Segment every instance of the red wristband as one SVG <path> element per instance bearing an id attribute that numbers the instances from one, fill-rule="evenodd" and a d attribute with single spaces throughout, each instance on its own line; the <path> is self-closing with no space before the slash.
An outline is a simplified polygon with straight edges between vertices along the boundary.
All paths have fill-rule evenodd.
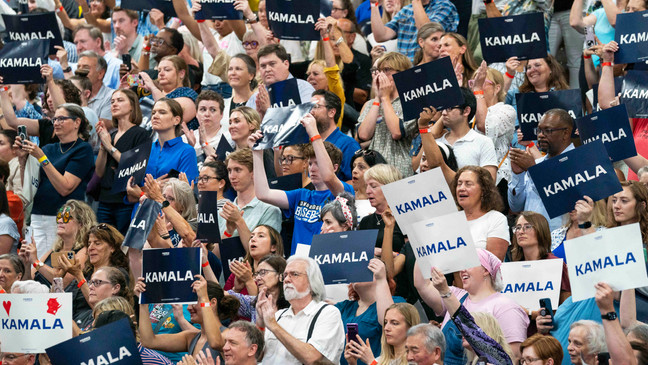
<path id="1" fill-rule="evenodd" d="M 583 55 L 583 58 L 586 59 L 591 59 L 591 55 Z"/>
<path id="2" fill-rule="evenodd" d="M 1 288 L 0 288 L 0 294 L 3 294 L 7 292 L 3 289 Z"/>
<path id="3" fill-rule="evenodd" d="M 58 9 L 58 12 L 62 12 L 64 9 L 65 8 L 61 5 Z"/>
<path id="4" fill-rule="evenodd" d="M 374 101 L 372 105 L 375 106 L 380 106 L 380 102 Z"/>
<path id="5" fill-rule="evenodd" d="M 5 92 L 9 90 L 9 87 L 8 86 L 4 86 L 3 89 Z"/>
<path id="6" fill-rule="evenodd" d="M 201 20 L 196 20 L 197 23 L 202 23 L 206 21 L 206 19 L 199 19 Z"/>
<path id="7" fill-rule="evenodd" d="M 76 287 L 80 288 L 86 283 L 86 279 L 84 279 L 76 285 L 78 286 Z"/>
<path id="8" fill-rule="evenodd" d="M 203 268 L 209 266 L 209 261 L 207 261 L 200 266 L 203 267 Z"/>
<path id="9" fill-rule="evenodd" d="M 144 196 L 146 194 L 143 190 L 140 194 L 140 197 Z"/>
<path id="10" fill-rule="evenodd" d="M 507 70 L 505 73 L 505 74 L 507 77 L 512 79 L 516 76 L 510 74 L 510 72 L 509 74 Z"/>
<path id="11" fill-rule="evenodd" d="M 228 238 L 231 238 L 232 236 L 232 234 L 230 234 L 226 231 L 224 231 L 223 235 Z"/>
<path id="12" fill-rule="evenodd" d="M 310 138 L 310 142 L 312 143 L 317 140 L 322 138 L 321 135 L 317 134 L 319 135 L 316 135 Z"/>
<path id="13" fill-rule="evenodd" d="M 211 307 L 211 303 L 209 302 L 203 302 L 205 303 L 200 303 L 200 307 L 204 308 L 205 307 Z"/>
<path id="14" fill-rule="evenodd" d="M 476 95 L 484 95 L 484 91 L 482 90 L 477 90 L 479 91 L 474 91 L 473 94 Z"/>
<path id="15" fill-rule="evenodd" d="M 328 37 L 326 37 L 321 40 L 325 41 L 329 41 L 331 39 Z"/>
<path id="16" fill-rule="evenodd" d="M 425 134 L 429 133 L 429 129 L 419 129 L 419 133 L 421 134 Z"/>
<path id="17" fill-rule="evenodd" d="M 143 49 L 146 51 L 150 51 L 151 49 L 151 47 L 149 46 L 145 46 Z"/>
<path id="18" fill-rule="evenodd" d="M 534 142 L 530 142 L 528 146 L 526 146 L 530 148 L 533 147 L 535 145 Z"/>
<path id="19" fill-rule="evenodd" d="M 612 62 L 605 62 L 601 63 L 602 68 L 603 67 L 608 66 L 612 67 L 613 66 Z"/>
<path id="20" fill-rule="evenodd" d="M 377 360 L 374 359 L 370 365 L 377 365 L 378 364 Z"/>

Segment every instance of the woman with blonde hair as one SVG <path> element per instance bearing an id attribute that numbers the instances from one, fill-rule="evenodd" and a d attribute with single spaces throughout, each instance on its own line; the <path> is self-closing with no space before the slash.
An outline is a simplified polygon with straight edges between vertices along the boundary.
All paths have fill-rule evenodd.
<path id="1" fill-rule="evenodd" d="M 365 104 L 358 119 L 357 128 L 357 137 L 362 147 L 378 151 L 390 165 L 397 166 L 403 176 L 407 177 L 413 174 L 409 152 L 412 140 L 417 132 L 417 119 L 403 121 L 403 114 L 402 105 L 393 80 L 393 74 L 412 68 L 412 64 L 406 56 L 395 52 L 391 52 L 384 55 L 377 60 L 372 70 L 373 81 L 372 90 L 376 96 Z"/>
<path id="2" fill-rule="evenodd" d="M 245 106 L 240 106 L 231 111 L 229 119 L 229 130 L 231 138 L 234 141 L 236 150 L 248 148 L 247 140 L 249 136 L 260 128 L 261 121 L 261 117 L 255 109 Z M 268 179 L 278 176 L 275 170 L 274 158 L 274 154 L 272 149 L 265 150 L 263 155 L 264 161 L 264 168 Z"/>
<path id="3" fill-rule="evenodd" d="M 501 356 L 500 361 L 496 362 L 499 364 L 512 364 L 513 354 L 510 345 L 506 342 L 506 338 L 503 333 L 501 328 L 497 320 L 492 314 L 481 312 L 477 312 L 472 314 L 476 326 L 482 330 L 484 334 L 494 341 L 503 350 L 504 354 L 498 349 L 499 353 Z M 479 357 L 472 346 L 474 345 L 479 346 L 473 341 L 468 341 L 469 336 L 464 335 L 466 340 L 463 345 L 467 352 L 467 356 L 469 360 L 470 364 L 476 364 Z M 491 342 L 490 347 L 497 348 Z M 480 338 L 480 341 L 487 342 Z"/>
<path id="4" fill-rule="evenodd" d="M 439 52 L 440 52 L 439 57 L 444 57 L 448 56 L 451 60 L 460 85 L 465 87 L 468 86 L 468 82 L 473 76 L 477 69 L 477 65 L 473 57 L 472 52 L 468 47 L 468 42 L 462 35 L 452 32 L 447 32 L 441 37 Z"/>

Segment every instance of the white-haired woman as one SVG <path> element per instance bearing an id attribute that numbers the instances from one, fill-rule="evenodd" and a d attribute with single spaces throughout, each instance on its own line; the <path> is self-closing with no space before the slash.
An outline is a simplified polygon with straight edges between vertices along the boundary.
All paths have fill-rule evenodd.
<path id="1" fill-rule="evenodd" d="M 581 320 L 571 324 L 569 334 L 567 351 L 570 357 L 571 364 L 578 365 L 595 364 L 598 352 L 607 352 L 607 347 L 605 339 L 604 330 L 601 324 L 591 320 Z"/>

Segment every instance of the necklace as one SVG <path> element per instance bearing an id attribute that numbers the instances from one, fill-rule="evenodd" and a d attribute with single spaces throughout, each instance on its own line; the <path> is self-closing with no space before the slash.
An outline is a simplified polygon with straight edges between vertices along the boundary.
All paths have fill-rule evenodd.
<path id="1" fill-rule="evenodd" d="M 59 142 L 59 147 L 61 154 L 63 154 L 67 152 L 72 148 L 73 148 L 76 143 L 76 142 L 79 139 L 75 140 L 73 144 L 65 151 L 63 151 L 61 146 L 63 145 L 61 144 L 63 143 Z"/>

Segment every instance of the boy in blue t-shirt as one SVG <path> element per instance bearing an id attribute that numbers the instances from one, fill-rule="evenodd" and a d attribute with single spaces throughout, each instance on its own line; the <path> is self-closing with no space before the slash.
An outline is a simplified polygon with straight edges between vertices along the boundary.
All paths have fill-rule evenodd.
<path id="1" fill-rule="evenodd" d="M 318 132 L 315 119 L 311 114 L 307 114 L 301 120 L 312 142 L 304 151 L 304 155 L 309 161 L 308 171 L 312 182 L 315 187 L 314 191 L 303 188 L 289 191 L 270 189 L 263 165 L 263 151 L 253 151 L 254 177 L 255 194 L 259 200 L 277 206 L 282 209 L 286 217 L 294 216 L 294 230 L 290 255 L 294 254 L 298 243 L 310 245 L 312 240 L 312 236 L 320 233 L 321 223 L 319 218 L 321 207 L 344 191 L 354 194 L 353 186 L 340 181 L 336 174 L 342 159 L 342 152 L 331 143 L 324 142 Z M 249 139 L 250 147 L 263 135 L 258 130 Z M 317 104 L 315 108 L 325 108 L 326 106 Z"/>

